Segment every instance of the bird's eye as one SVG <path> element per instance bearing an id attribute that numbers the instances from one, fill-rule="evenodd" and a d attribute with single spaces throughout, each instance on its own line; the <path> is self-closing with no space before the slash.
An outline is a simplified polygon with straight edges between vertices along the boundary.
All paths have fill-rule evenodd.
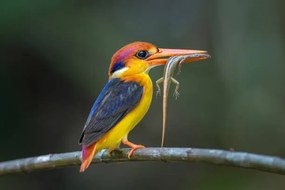
<path id="1" fill-rule="evenodd" d="M 136 53 L 136 57 L 138 57 L 140 59 L 145 59 L 149 56 L 149 52 L 144 50 L 141 50 Z"/>

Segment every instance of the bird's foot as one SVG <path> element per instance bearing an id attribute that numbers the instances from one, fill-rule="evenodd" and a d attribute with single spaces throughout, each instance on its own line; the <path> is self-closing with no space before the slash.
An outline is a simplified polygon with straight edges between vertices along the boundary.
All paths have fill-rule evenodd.
<path id="1" fill-rule="evenodd" d="M 120 147 L 116 147 L 115 149 L 108 151 L 109 155 L 111 155 L 111 156 L 117 153 L 121 152 L 119 148 Z"/>
<path id="2" fill-rule="evenodd" d="M 133 147 L 132 148 L 128 154 L 128 159 L 130 159 L 133 154 L 135 150 L 143 148 L 145 148 L 145 146 L 141 145 L 136 145 Z"/>
<path id="3" fill-rule="evenodd" d="M 135 150 L 142 148 L 144 148 L 146 147 L 142 145 L 138 145 L 131 142 L 126 139 L 123 139 L 122 142 L 124 144 L 130 147 L 131 147 L 131 149 L 129 153 L 128 154 L 128 158 L 130 159 L 133 154 Z"/>

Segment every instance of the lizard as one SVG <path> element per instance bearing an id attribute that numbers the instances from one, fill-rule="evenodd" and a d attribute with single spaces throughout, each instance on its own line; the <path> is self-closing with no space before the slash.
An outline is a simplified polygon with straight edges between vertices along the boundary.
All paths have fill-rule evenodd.
<path id="1" fill-rule="evenodd" d="M 177 65 L 179 66 L 178 71 L 178 75 L 181 71 L 182 63 L 191 62 L 195 60 L 201 60 L 206 59 L 210 57 L 210 55 L 206 52 L 204 53 L 198 54 L 194 54 L 179 56 L 174 56 L 169 58 L 164 68 L 164 72 L 163 77 L 162 77 L 156 81 L 156 85 L 158 89 L 156 95 L 160 95 L 161 93 L 160 84 L 163 83 L 163 120 L 162 135 L 161 146 L 162 148 L 164 144 L 165 134 L 166 125 L 167 113 L 167 102 L 170 86 L 172 82 L 176 85 L 173 96 L 174 95 L 176 99 L 179 97 L 179 92 L 178 92 L 180 85 L 179 83 L 173 76 L 176 69 Z"/>

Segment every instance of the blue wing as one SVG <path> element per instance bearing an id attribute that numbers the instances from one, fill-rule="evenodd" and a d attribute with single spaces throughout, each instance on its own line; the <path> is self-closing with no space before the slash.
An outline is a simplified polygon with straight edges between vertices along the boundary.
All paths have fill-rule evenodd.
<path id="1" fill-rule="evenodd" d="M 117 78 L 115 78 L 110 80 L 103 89 L 94 104 L 92 108 L 84 128 L 79 142 L 86 146 L 89 146 L 97 141 L 120 121 L 124 118 L 124 116 L 134 109 L 141 99 L 143 92 L 143 87 L 135 82 L 124 82 Z"/>

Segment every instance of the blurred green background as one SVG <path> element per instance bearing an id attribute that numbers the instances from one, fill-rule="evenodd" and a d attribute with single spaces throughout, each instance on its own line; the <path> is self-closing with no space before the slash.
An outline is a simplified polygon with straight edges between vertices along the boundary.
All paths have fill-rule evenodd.
<path id="1" fill-rule="evenodd" d="M 231 0 L 131 1 L 53 0 L 45 1 L 1 0 L 0 5 L 0 99 L 1 105 L 0 112 L 1 128 L 0 139 L 1 161 L 44 154 L 80 150 L 78 139 L 92 104 L 108 79 L 107 72 L 112 54 L 122 46 L 134 41 L 146 41 L 165 48 L 183 48 L 208 50 L 212 59 L 184 65 L 181 74 L 175 77 L 181 82 L 180 99 L 169 98 L 168 124 L 166 138 L 166 146 L 177 147 L 199 147 L 237 150 L 285 157 L 285 74 L 285 0 L 257 0 L 237 1 Z M 0 190 L 37 189 L 176 189 L 244 189 L 248 190 L 285 189 L 285 180 L 283 176 L 255 171 L 197 163 L 143 163 L 104 164 L 92 165 L 84 174 L 79 174 L 79 166 L 3 177 L 0 178 Z M 150 110 L 143 120 L 130 135 L 129 140 L 149 146 L 160 146 L 162 121 L 162 106 L 161 97 L 154 98 Z M 163 68 L 155 68 L 149 73 L 154 81 L 162 76 Z"/>

